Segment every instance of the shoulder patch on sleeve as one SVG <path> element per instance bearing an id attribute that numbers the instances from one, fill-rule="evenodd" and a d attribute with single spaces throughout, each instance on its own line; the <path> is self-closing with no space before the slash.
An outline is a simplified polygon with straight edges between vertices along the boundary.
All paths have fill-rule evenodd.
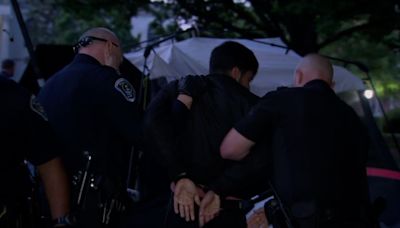
<path id="1" fill-rule="evenodd" d="M 118 78 L 120 79 L 117 79 L 114 86 L 116 90 L 120 92 L 128 102 L 134 102 L 136 98 L 136 92 L 134 88 L 127 80 L 123 78 Z"/>
<path id="2" fill-rule="evenodd" d="M 31 110 L 38 114 L 40 116 L 46 121 L 48 121 L 47 114 L 45 112 L 43 107 L 38 101 L 34 95 L 32 95 L 30 101 L 30 106 Z"/>

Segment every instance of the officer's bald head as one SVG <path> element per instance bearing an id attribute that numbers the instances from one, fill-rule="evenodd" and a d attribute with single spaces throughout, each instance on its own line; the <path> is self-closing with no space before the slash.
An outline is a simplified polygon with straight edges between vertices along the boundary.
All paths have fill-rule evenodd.
<path id="1" fill-rule="evenodd" d="M 103 27 L 96 27 L 90 29 L 83 33 L 78 42 L 79 53 L 89 55 L 93 57 L 99 61 L 103 65 L 109 66 L 118 70 L 119 66 L 123 60 L 121 46 L 120 42 L 118 38 L 115 33 L 108 29 Z"/>
<path id="2" fill-rule="evenodd" d="M 332 65 L 328 59 L 320 55 L 316 54 L 308 54 L 300 61 L 296 68 L 295 73 L 295 86 L 302 86 L 308 82 L 313 80 L 318 79 L 322 80 L 326 82 L 331 86 L 333 86 L 333 70 Z"/>
<path id="3" fill-rule="evenodd" d="M 108 29 L 103 27 L 95 27 L 97 28 L 92 28 L 83 33 L 79 39 L 80 40 L 84 39 L 86 37 L 95 37 L 100 38 L 105 40 L 109 40 L 119 45 L 120 45 L 120 42 L 115 33 Z"/>

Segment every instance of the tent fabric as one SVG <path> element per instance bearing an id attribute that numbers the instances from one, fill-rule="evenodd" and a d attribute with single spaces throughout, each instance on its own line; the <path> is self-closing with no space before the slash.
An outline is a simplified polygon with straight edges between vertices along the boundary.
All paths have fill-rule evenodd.
<path id="1" fill-rule="evenodd" d="M 251 84 L 251 91 L 257 95 L 261 96 L 270 91 L 282 86 L 291 86 L 293 79 L 293 72 L 301 57 L 294 52 L 284 48 L 268 45 L 271 44 L 284 46 L 283 42 L 277 38 L 270 38 L 253 40 L 241 39 L 206 38 L 200 37 L 196 37 L 177 42 L 173 41 L 164 42 L 158 47 L 152 50 L 146 62 L 150 75 L 150 79 L 154 79 L 162 77 L 166 77 L 168 82 L 189 74 L 200 74 L 204 75 L 208 74 L 209 59 L 211 54 L 212 49 L 226 41 L 236 41 L 246 46 L 254 52 L 259 62 L 259 70 L 255 78 Z M 335 93 L 354 90 L 363 90 L 365 87 L 361 79 L 354 75 L 344 68 L 339 66 L 334 66 Z M 125 57 L 141 70 L 144 64 L 143 50 L 127 53 L 126 52 Z"/>

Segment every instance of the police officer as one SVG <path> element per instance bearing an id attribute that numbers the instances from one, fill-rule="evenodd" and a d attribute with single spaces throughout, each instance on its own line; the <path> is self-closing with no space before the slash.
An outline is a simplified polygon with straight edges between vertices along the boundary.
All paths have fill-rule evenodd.
<path id="1" fill-rule="evenodd" d="M 295 88 L 289 88 L 279 89 L 264 96 L 258 105 L 253 108 L 246 117 L 242 120 L 228 133 L 221 146 L 221 154 L 224 158 L 236 160 L 242 159 L 249 153 L 249 149 L 255 144 L 261 144 L 269 136 L 273 138 L 270 150 L 265 151 L 270 159 L 272 164 L 268 170 L 272 185 L 285 208 L 285 213 L 290 219 L 293 227 L 368 227 L 367 215 L 368 207 L 368 193 L 366 173 L 365 169 L 367 149 L 367 139 L 366 132 L 359 118 L 352 108 L 339 99 L 332 89 L 333 83 L 333 71 L 331 63 L 326 59 L 316 54 L 311 54 L 304 57 L 300 62 L 295 72 Z"/>
<path id="2" fill-rule="evenodd" d="M 71 63 L 52 76 L 40 92 L 38 97 L 48 114 L 49 121 L 54 128 L 56 132 L 67 146 L 67 152 L 62 157 L 65 161 L 74 189 L 73 205 L 78 215 L 78 227 L 95 227 L 112 226 L 119 221 L 118 217 L 127 205 L 126 182 L 126 176 L 128 168 L 129 155 L 132 146 L 139 142 L 141 128 L 138 108 L 136 103 L 136 93 L 132 85 L 119 74 L 119 67 L 123 59 L 120 41 L 113 32 L 105 28 L 98 27 L 90 29 L 83 34 L 75 46 L 77 54 Z"/>
<path id="3" fill-rule="evenodd" d="M 258 98 L 248 90 L 250 81 L 254 78 L 258 68 L 258 62 L 251 50 L 236 42 L 229 41 L 222 44 L 212 51 L 210 61 L 210 74 L 206 76 L 188 76 L 170 84 L 156 96 L 148 107 L 145 124 L 153 143 L 158 146 L 158 154 L 164 158 L 169 172 L 169 176 L 173 186 L 173 199 L 167 219 L 167 227 L 198 227 L 198 224 L 204 225 L 204 218 L 196 214 L 195 203 L 199 204 L 203 193 L 211 188 L 218 191 L 230 182 L 230 176 L 224 172 L 234 164 L 222 160 L 219 155 L 219 146 L 224 136 L 237 120 L 245 114 Z M 209 227 L 246 227 L 244 216 L 237 207 L 225 208 Z M 238 191 L 233 191 L 229 194 L 223 192 L 228 196 L 242 197 Z"/>
<path id="4" fill-rule="evenodd" d="M 61 163 L 57 153 L 61 150 L 61 147 L 55 138 L 42 107 L 34 97 L 12 80 L 4 77 L 0 77 L 0 99 L 2 106 L 2 110 L 0 113 L 0 136 L 1 140 L 0 149 L 0 179 L 2 183 L 0 190 L 0 227 L 32 227 L 32 221 L 39 221 L 28 207 L 33 206 L 35 202 L 29 202 L 28 199 L 32 199 L 32 184 L 29 179 L 28 172 L 24 159 L 28 159 L 33 164 L 37 166 L 40 175 L 47 195 L 52 218 L 55 219 L 58 226 L 64 226 L 66 222 L 65 219 L 69 211 L 69 187 L 65 171 Z M 63 220 L 63 224 L 59 223 Z"/>

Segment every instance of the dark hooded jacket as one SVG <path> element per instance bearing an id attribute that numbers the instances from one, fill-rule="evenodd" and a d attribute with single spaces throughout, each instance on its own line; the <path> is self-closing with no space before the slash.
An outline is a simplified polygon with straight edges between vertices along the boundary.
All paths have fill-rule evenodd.
<path id="1" fill-rule="evenodd" d="M 221 158 L 219 151 L 220 144 L 227 133 L 249 110 L 258 100 L 258 97 L 228 76 L 224 75 L 213 74 L 203 78 L 207 81 L 207 90 L 199 97 L 194 100 L 191 110 L 185 115 L 175 115 L 172 108 L 178 94 L 177 81 L 173 81 L 154 98 L 147 110 L 145 117 L 146 138 L 150 140 L 161 162 L 166 165 L 171 180 L 184 171 L 195 183 L 212 189 L 220 194 L 231 194 L 235 196 L 245 197 L 250 196 L 249 189 L 238 189 L 237 182 L 245 183 L 249 176 L 257 173 L 258 167 L 265 164 L 261 159 L 252 158 L 258 156 L 250 156 L 243 161 L 238 162 L 225 160 Z"/>

